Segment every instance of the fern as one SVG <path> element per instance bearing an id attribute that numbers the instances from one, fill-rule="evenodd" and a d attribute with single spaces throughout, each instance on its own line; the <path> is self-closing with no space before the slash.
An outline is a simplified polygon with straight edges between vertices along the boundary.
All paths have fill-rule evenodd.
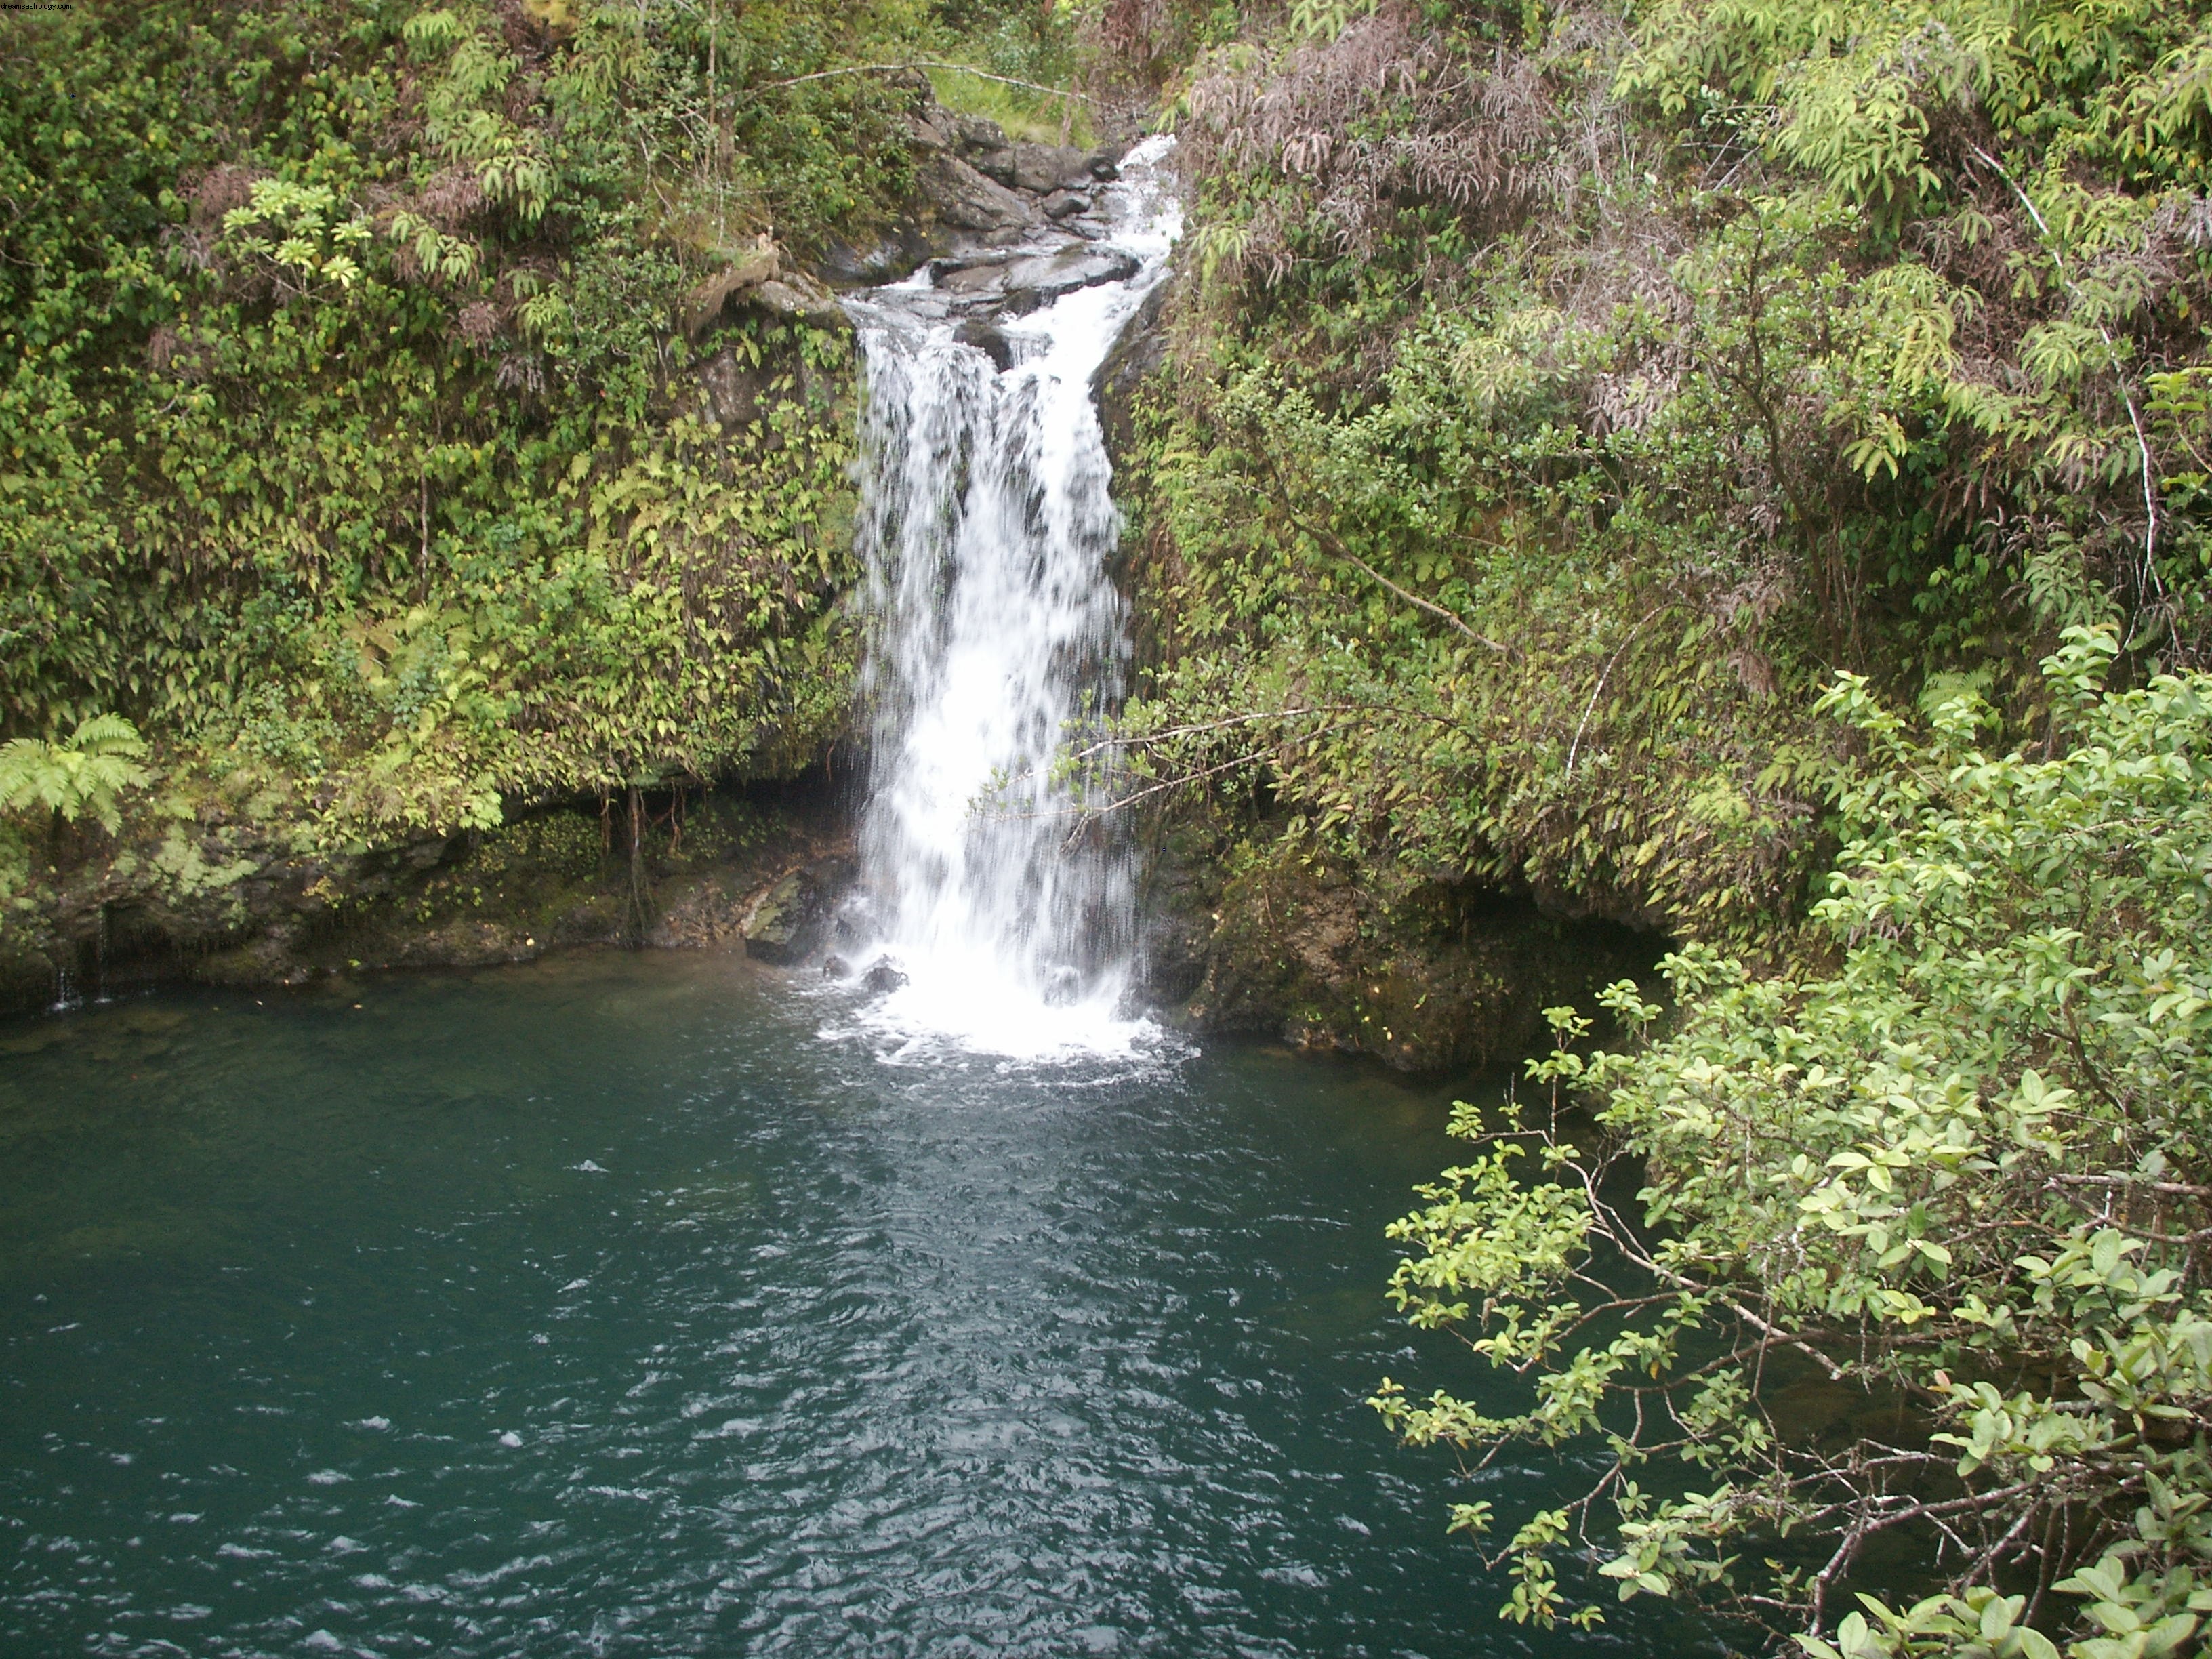
<path id="1" fill-rule="evenodd" d="M 146 744 L 131 722 L 112 713 L 95 715 L 82 723 L 64 743 L 21 738 L 0 746 L 0 810 L 21 813 L 40 809 L 70 823 L 90 815 L 112 836 L 120 829 L 118 799 L 124 790 L 146 783 L 149 775 L 137 763 L 147 752 Z"/>

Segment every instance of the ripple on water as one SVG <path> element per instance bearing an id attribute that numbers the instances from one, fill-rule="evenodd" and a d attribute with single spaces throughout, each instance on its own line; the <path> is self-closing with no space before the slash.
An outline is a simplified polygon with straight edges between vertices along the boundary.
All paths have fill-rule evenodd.
<path id="1" fill-rule="evenodd" d="M 74 1018 L 127 1062 L 141 1034 L 164 1044 L 158 1079 L 131 1091 L 81 1042 L 21 1046 L 0 1068 L 0 1652 L 239 1654 L 1460 1655 L 1573 1649 L 1592 1638 L 1526 1638 L 1491 1618 L 1497 1595 L 1441 1531 L 1446 1469 L 1392 1448 L 1360 1401 L 1384 1370 L 1424 1385 L 1467 1376 L 1386 1319 L 1383 1224 L 1444 1160 L 1443 1092 L 1254 1050 L 1012 1068 L 976 1055 L 933 1066 L 879 1066 L 866 1044 L 817 1041 L 823 1011 L 740 961 L 590 958 L 483 976 L 381 983 L 242 1012 L 214 998 L 163 999 L 143 1032 L 97 1012 Z M 1692 1637 L 1640 1613 L 1603 1639 L 1607 1652 L 1698 1652 Z M 1543 1498 L 1562 1476 L 1526 1466 L 1492 1471 L 1486 1493 L 1504 1508 Z"/>

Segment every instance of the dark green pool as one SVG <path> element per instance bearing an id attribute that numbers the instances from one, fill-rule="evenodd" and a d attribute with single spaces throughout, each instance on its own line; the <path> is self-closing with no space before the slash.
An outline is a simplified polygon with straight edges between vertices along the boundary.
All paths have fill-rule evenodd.
<path id="1" fill-rule="evenodd" d="M 384 981 L 298 997 L 174 996 L 0 1028 L 0 1644 L 5 1654 L 901 1654 L 1415 1655 L 1689 1651 L 1683 1632 L 1646 1617 L 1592 1636 L 1534 1636 L 1495 1620 L 1498 1590 L 1442 1528 L 1449 1465 L 1395 1449 L 1360 1401 L 1385 1370 L 1422 1387 L 1471 1377 L 1442 1346 L 1418 1352 L 1379 1299 L 1392 1257 L 1380 1228 L 1452 1152 L 1440 1131 L 1449 1092 L 1247 1048 L 1164 1060 L 1147 1070 L 1007 1069 L 984 1060 L 896 1066 L 817 1033 L 836 1013 L 737 959 L 593 957 L 477 976 Z M 1494 1471 L 1486 1492 L 1509 1513 L 1572 1471 Z"/>

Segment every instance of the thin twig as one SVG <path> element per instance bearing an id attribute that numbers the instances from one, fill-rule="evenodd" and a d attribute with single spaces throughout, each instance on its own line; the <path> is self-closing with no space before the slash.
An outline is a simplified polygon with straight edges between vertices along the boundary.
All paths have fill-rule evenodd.
<path id="1" fill-rule="evenodd" d="M 2047 1183 L 2145 1190 L 2170 1195 L 2198 1198 L 2212 1198 L 2212 1187 L 2122 1176 L 2055 1173 L 2047 1176 Z"/>
<path id="2" fill-rule="evenodd" d="M 1613 667 L 1641 628 L 1664 608 L 1663 605 L 1651 608 L 1634 624 L 1609 659 L 1593 688 L 1571 746 L 1565 769 L 1565 779 L 1571 781 L 1580 743 L 1597 701 Z"/>
<path id="3" fill-rule="evenodd" d="M 1445 622 L 1466 637 L 1511 661 L 1522 654 L 1513 647 L 1499 642 L 1476 630 L 1455 613 L 1398 585 L 1356 554 L 1333 532 L 1307 521 L 1291 506 L 1287 485 L 1271 453 L 1263 447 L 1261 453 L 1275 483 L 1276 504 L 1293 526 L 1322 545 L 1327 550 L 1407 603 Z"/>
<path id="4" fill-rule="evenodd" d="M 2127 376 L 2119 368 L 2117 343 L 2101 319 L 2095 324 L 2107 349 L 2115 380 L 2127 411 L 2139 454 L 2142 494 L 2147 514 L 2141 593 L 2154 588 L 2162 595 L 2165 586 L 2155 568 L 2154 555 L 2161 523 L 2157 495 L 2155 470 L 2142 416 Z M 1972 154 L 1996 173 L 2030 215 L 2054 262 L 2060 283 L 2078 303 L 2081 299 L 2081 291 L 2067 274 L 2063 253 L 2051 245 L 2048 223 L 2024 190 L 1996 159 L 1979 145 L 1969 145 Z"/>

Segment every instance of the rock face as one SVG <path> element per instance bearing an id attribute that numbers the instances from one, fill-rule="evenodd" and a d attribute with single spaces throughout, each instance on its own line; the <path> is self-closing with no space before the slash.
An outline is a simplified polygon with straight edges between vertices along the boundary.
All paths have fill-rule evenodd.
<path id="1" fill-rule="evenodd" d="M 1125 280 L 1137 272 L 1139 262 L 1126 253 L 1071 240 L 1046 249 L 972 252 L 933 260 L 930 267 L 935 290 L 942 297 L 945 314 L 969 318 L 1017 318 L 1084 288 Z"/>
<path id="2" fill-rule="evenodd" d="M 65 877 L 51 914 L 0 936 L 0 1013 L 179 981 L 230 985 L 295 985 L 369 970 L 490 966 L 584 945 L 734 949 L 763 896 L 797 872 L 812 891 L 833 888 L 844 855 L 842 828 L 828 803 L 771 788 L 690 798 L 677 818 L 665 796 L 650 803 L 641 856 L 634 866 L 624 842 L 626 813 L 563 808 L 536 813 L 485 834 L 434 837 L 369 853 L 306 856 L 252 823 L 210 809 L 197 823 L 158 825 L 124 858 Z"/>
<path id="3" fill-rule="evenodd" d="M 849 858 L 836 854 L 787 872 L 756 901 L 743 926 L 747 954 L 769 963 L 787 965 L 804 960 L 822 943 L 832 910 L 854 878 L 854 868 Z"/>
<path id="4" fill-rule="evenodd" d="M 920 87 L 908 131 L 917 154 L 914 198 L 908 211 L 872 235 L 831 246 L 818 263 L 819 272 L 831 283 L 848 289 L 874 286 L 897 280 L 932 259 L 969 258 L 981 252 L 1048 253 L 1065 242 L 1094 239 L 1105 234 L 1104 222 L 1092 216 L 1097 185 L 1113 179 L 1127 146 L 1115 144 L 1089 149 L 1015 141 L 991 121 L 945 111 Z"/>
<path id="5" fill-rule="evenodd" d="M 955 229 L 980 233 L 1018 231 L 1031 226 L 1041 216 L 1040 207 L 960 158 L 940 151 L 924 161 L 916 185 L 939 223 Z"/>
<path id="6" fill-rule="evenodd" d="M 1303 1051 L 1369 1054 L 1401 1071 L 1429 1072 L 1485 1065 L 1527 1049 L 1540 1037 L 1543 1007 L 1588 999 L 1600 985 L 1648 972 L 1663 945 L 1651 936 L 1545 914 L 1529 897 L 1504 896 L 1471 884 L 1424 878 L 1399 868 L 1356 870 L 1296 839 L 1215 823 L 1189 821 L 1170 829 L 1156 851 L 1146 902 L 1147 994 L 1192 1030 L 1273 1036 Z"/>

